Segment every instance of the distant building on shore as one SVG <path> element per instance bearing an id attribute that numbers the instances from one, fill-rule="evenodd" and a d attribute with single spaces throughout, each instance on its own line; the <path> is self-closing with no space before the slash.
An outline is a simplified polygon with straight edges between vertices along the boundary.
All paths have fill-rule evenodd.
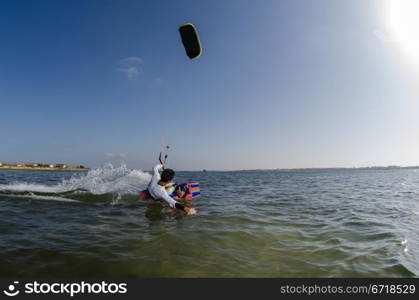
<path id="1" fill-rule="evenodd" d="M 38 164 L 36 163 L 28 163 L 24 166 L 31 167 L 38 167 Z"/>
<path id="2" fill-rule="evenodd" d="M 76 166 L 72 166 L 65 164 L 60 163 L 56 164 L 44 163 L 15 163 L 11 164 L 7 163 L 0 163 L 0 168 L 3 169 L 55 169 L 53 170 L 62 169 L 66 169 L 70 170 L 81 169 L 87 170 L 89 169 L 81 165 Z"/>

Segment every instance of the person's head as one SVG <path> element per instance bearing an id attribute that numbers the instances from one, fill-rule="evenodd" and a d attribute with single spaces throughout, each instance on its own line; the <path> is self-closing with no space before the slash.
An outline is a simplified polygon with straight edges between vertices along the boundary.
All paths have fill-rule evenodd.
<path id="1" fill-rule="evenodd" d="M 171 169 L 164 169 L 161 175 L 161 181 L 164 182 L 169 182 L 173 179 L 175 175 L 175 171 Z"/>

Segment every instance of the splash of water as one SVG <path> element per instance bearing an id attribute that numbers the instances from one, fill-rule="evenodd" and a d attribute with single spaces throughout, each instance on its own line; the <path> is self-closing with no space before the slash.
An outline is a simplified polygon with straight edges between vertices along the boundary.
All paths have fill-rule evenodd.
<path id="1" fill-rule="evenodd" d="M 63 193 L 73 191 L 77 191 L 83 193 L 89 193 L 98 195 L 107 193 L 116 194 L 135 194 L 146 187 L 151 178 L 151 174 L 138 170 L 132 170 L 123 165 L 115 167 L 111 164 L 107 164 L 102 167 L 90 171 L 86 174 L 75 174 L 69 179 L 64 179 L 56 185 L 51 186 L 40 184 L 21 182 L 16 182 L 9 184 L 0 184 L 0 191 L 25 192 L 52 193 Z"/>
<path id="2" fill-rule="evenodd" d="M 140 189 L 144 188 L 151 179 L 151 175 L 140 170 L 132 170 L 123 165 L 115 168 L 112 164 L 108 164 L 103 167 L 90 171 L 85 175 L 74 176 L 68 180 L 64 180 L 57 186 L 61 191 L 86 190 L 93 194 L 117 193 L 120 194 L 136 194 Z"/>

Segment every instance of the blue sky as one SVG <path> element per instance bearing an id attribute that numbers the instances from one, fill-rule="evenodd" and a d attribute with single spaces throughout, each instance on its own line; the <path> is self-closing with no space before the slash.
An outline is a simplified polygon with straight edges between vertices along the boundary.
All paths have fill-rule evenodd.
<path id="1" fill-rule="evenodd" d="M 419 165 L 418 81 L 419 69 L 414 59 L 403 52 L 403 46 L 388 26 L 388 7 L 385 1 L 342 1 L 330 0 L 308 1 L 90 1 L 10 1 L 0 3 L 1 42 L 0 53 L 0 83 L 1 131 L 0 162 L 62 162 L 96 167 L 108 162 L 125 162 L 131 168 L 149 169 L 156 161 L 162 136 L 171 147 L 169 166 L 182 170 L 315 167 L 343 167 L 379 165 Z M 185 54 L 177 29 L 184 22 L 193 22 L 199 31 L 203 46 L 203 56 L 191 62 Z"/>

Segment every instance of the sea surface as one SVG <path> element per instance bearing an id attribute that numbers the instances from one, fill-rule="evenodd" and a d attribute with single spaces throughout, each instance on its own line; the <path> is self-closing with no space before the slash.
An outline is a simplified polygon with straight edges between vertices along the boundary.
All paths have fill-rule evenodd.
<path id="1" fill-rule="evenodd" d="M 41 277 L 45 278 L 92 277 L 378 277 L 419 277 L 419 169 L 280 171 L 207 172 L 178 172 L 176 182 L 199 181 L 202 186 L 202 196 L 193 202 L 199 213 L 192 216 L 174 215 L 160 205 L 138 200 L 137 193 L 145 188 L 150 178 L 150 173 L 119 166 L 107 165 L 88 173 L 16 171 L 0 171 L 0 277 Z"/>

